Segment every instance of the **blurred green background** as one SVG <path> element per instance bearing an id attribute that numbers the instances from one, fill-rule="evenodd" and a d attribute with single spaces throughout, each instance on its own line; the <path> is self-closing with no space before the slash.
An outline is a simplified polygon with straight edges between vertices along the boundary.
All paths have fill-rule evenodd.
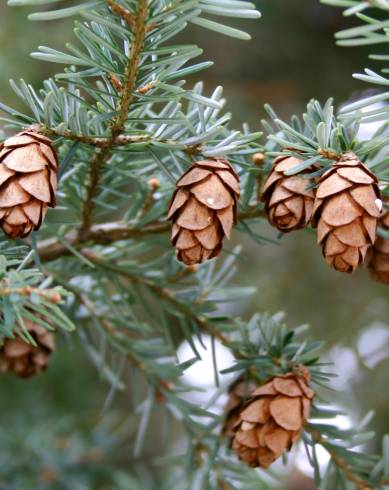
<path id="1" fill-rule="evenodd" d="M 63 341 L 47 374 L 27 382 L 4 376 L 0 378 L 2 427 L 0 437 L 0 490 L 53 489 L 120 489 L 145 488 L 131 482 L 127 472 L 142 474 L 142 478 L 151 478 L 150 458 L 166 452 L 157 429 L 152 430 L 152 439 L 141 460 L 134 465 L 131 453 L 131 442 L 135 428 L 130 420 L 125 439 L 116 435 L 118 423 L 126 423 L 132 409 L 130 392 L 115 398 L 110 410 L 103 418 L 102 409 L 108 390 L 106 383 L 96 377 L 96 371 L 79 347 L 77 337 Z M 334 361 L 341 376 L 335 383 L 340 393 L 327 395 L 357 418 L 373 407 L 376 411 L 373 425 L 377 432 L 377 451 L 382 434 L 389 431 L 387 382 L 389 334 L 389 305 L 387 288 L 371 281 L 364 269 L 351 276 L 341 275 L 327 268 L 315 243 L 315 236 L 306 231 L 282 238 L 279 246 L 257 246 L 243 236 L 236 236 L 236 241 L 243 239 L 244 247 L 240 260 L 240 274 L 234 281 L 257 286 L 258 292 L 235 312 L 242 315 L 265 309 L 271 312 L 285 310 L 290 325 L 309 323 L 312 327 L 312 336 L 327 341 L 328 355 Z M 332 38 L 335 31 L 353 25 L 352 20 L 343 18 L 339 10 L 321 5 L 317 0 L 261 0 L 258 5 L 264 17 L 260 21 L 239 23 L 253 35 L 251 44 L 233 40 L 191 26 L 182 36 L 182 40 L 194 42 L 204 48 L 204 58 L 215 61 L 215 67 L 200 75 L 209 91 L 218 85 L 224 85 L 228 110 L 233 112 L 235 126 L 247 120 L 253 129 L 259 129 L 259 121 L 264 116 L 263 103 L 270 103 L 283 118 L 303 111 L 311 96 L 323 101 L 332 95 L 338 104 L 361 95 L 370 87 L 350 77 L 353 72 L 361 71 L 367 64 L 368 49 L 337 48 Z M 71 21 L 33 23 L 26 20 L 27 8 L 10 9 L 2 2 L 0 6 L 1 24 L 0 92 L 2 101 L 17 108 L 19 104 L 7 81 L 22 77 L 38 88 L 42 79 L 53 75 L 56 66 L 30 59 L 29 54 L 38 44 L 61 48 L 71 37 Z M 285 488 L 300 490 L 314 488 L 300 463 Z M 267 225 L 261 230 L 272 238 L 277 236 Z M 83 470 L 86 466 L 91 470 L 86 478 Z M 111 470 L 112 466 L 118 470 L 113 478 Z M 154 488 L 159 488 L 157 475 Z M 146 490 L 153 488 L 151 480 Z"/>

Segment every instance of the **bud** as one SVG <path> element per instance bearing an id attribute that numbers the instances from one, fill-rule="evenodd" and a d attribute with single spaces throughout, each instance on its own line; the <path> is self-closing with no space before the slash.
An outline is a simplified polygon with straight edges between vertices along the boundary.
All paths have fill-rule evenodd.
<path id="1" fill-rule="evenodd" d="M 255 153 L 252 158 L 253 163 L 258 166 L 262 166 L 265 160 L 265 157 L 264 153 L 260 152 L 256 153 Z"/>
<path id="2" fill-rule="evenodd" d="M 150 180 L 149 178 L 148 184 L 151 189 L 155 191 L 156 190 L 160 187 L 161 183 L 160 183 L 159 179 L 155 178 L 151 178 Z"/>

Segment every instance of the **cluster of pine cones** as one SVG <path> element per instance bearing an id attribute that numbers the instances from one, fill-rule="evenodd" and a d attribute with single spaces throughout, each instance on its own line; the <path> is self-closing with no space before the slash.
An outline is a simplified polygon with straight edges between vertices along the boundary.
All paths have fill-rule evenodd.
<path id="1" fill-rule="evenodd" d="M 344 153 L 316 182 L 310 175 L 308 169 L 297 175 L 287 175 L 287 171 L 300 164 L 301 160 L 288 156 L 276 158 L 264 187 L 262 198 L 265 204 L 265 211 L 271 224 L 284 233 L 303 228 L 310 224 L 317 229 L 318 240 L 327 263 L 338 271 L 350 273 L 366 261 L 373 277 L 389 285 L 389 240 L 383 237 L 377 237 L 377 225 L 389 232 L 389 211 L 383 210 L 377 179 L 353 152 Z M 240 195 L 239 178 L 228 161 L 222 158 L 212 158 L 202 161 L 196 161 L 179 180 L 169 208 L 168 217 L 172 222 L 172 243 L 176 247 L 178 260 L 190 266 L 201 263 L 218 255 L 221 251 L 224 238 L 230 236 L 233 224 L 237 221 L 237 205 Z M 55 195 L 57 183 L 58 159 L 51 140 L 31 128 L 5 140 L 0 146 L 0 226 L 8 237 L 13 239 L 26 237 L 34 230 L 38 230 L 43 221 L 48 207 L 55 207 L 56 202 Z M 5 341 L 0 351 L 0 370 L 12 370 L 22 376 L 29 376 L 45 367 L 48 355 L 52 350 L 46 341 L 40 340 L 44 332 L 34 326 L 30 325 L 38 347 L 45 349 L 43 354 L 35 350 L 31 353 L 18 341 Z M 27 358 L 31 360 L 31 369 L 24 368 Z"/>
<path id="2" fill-rule="evenodd" d="M 277 158 L 265 183 L 262 197 L 270 224 L 285 233 L 304 228 L 309 224 L 316 228 L 318 242 L 321 246 L 325 260 L 331 267 L 341 272 L 352 273 L 362 264 L 367 262 L 373 277 L 385 284 L 389 284 L 389 240 L 377 236 L 377 225 L 389 230 L 389 211 L 383 209 L 377 178 L 352 152 L 346 152 L 316 181 L 309 176 L 309 170 L 296 175 L 286 175 L 287 171 L 299 165 L 301 160 L 287 156 Z"/>
<path id="3" fill-rule="evenodd" d="M 27 237 L 33 230 L 38 230 L 43 222 L 48 207 L 55 207 L 56 203 L 55 195 L 57 184 L 58 159 L 51 140 L 33 129 L 28 129 L 5 140 L 0 146 L 0 225 L 4 232 L 9 238 L 14 239 Z M 0 348 L 0 372 L 11 372 L 21 378 L 28 378 L 45 370 L 48 366 L 49 358 L 55 347 L 54 334 L 36 323 L 24 318 L 24 327 L 34 344 L 25 342 L 19 337 L 13 338 L 5 338 Z"/>
<path id="4" fill-rule="evenodd" d="M 314 395 L 314 391 L 309 387 L 310 379 L 309 370 L 303 366 L 297 366 L 292 372 L 274 377 L 259 387 L 252 381 L 246 381 L 239 379 L 230 387 L 229 398 L 226 408 L 226 417 L 223 429 L 224 435 L 229 438 L 231 446 L 241 460 L 246 462 L 249 466 L 267 468 L 293 446 L 299 438 L 304 424 L 309 418 Z"/>
<path id="5" fill-rule="evenodd" d="M 338 271 L 350 273 L 363 263 L 368 262 L 372 275 L 379 281 L 389 284 L 389 240 L 376 236 L 377 223 L 384 229 L 389 230 L 389 212 L 382 210 L 377 178 L 352 152 L 344 153 L 316 182 L 309 174 L 308 170 L 296 175 L 287 175 L 287 171 L 300 164 L 302 160 L 287 156 L 277 158 L 265 184 L 262 197 L 269 222 L 284 233 L 303 228 L 310 224 L 317 229 L 318 240 L 327 263 Z M 228 161 L 222 157 L 195 162 L 179 180 L 169 208 L 168 217 L 172 222 L 172 242 L 177 251 L 177 259 L 190 266 L 201 263 L 218 255 L 221 251 L 224 238 L 229 238 L 236 216 L 240 190 L 239 178 Z M 55 207 L 55 195 L 57 183 L 58 159 L 50 139 L 31 128 L 4 141 L 0 146 L 0 225 L 6 235 L 13 239 L 27 236 L 34 230 L 38 230 L 43 221 L 48 207 Z"/>

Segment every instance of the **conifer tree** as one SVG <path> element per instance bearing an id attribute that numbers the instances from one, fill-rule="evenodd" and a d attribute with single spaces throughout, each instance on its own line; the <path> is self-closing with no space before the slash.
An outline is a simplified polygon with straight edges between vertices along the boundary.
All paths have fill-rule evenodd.
<path id="1" fill-rule="evenodd" d="M 278 472 L 267 469 L 297 444 L 304 446 L 318 489 L 385 489 L 389 484 L 389 442 L 384 436 L 382 455 L 369 455 L 354 449 L 374 437 L 368 429 L 369 415 L 350 431 L 336 427 L 337 410 L 328 395 L 333 371 L 320 356 L 323 342 L 311 339 L 304 327 L 288 328 L 282 315 L 259 312 L 247 319 L 220 314 L 219 303 L 232 302 L 250 293 L 250 288 L 229 286 L 241 248 L 227 249 L 230 235 L 239 231 L 260 245 L 268 238 L 259 234 L 255 225 L 266 218 L 283 233 L 313 225 L 326 262 L 340 273 L 349 273 L 367 263 L 376 279 L 387 278 L 388 231 L 385 225 L 388 175 L 388 91 L 335 109 L 331 98 L 323 104 L 311 99 L 304 115 L 285 122 L 267 105 L 268 119 L 262 123 L 265 134 L 247 127 L 232 129 L 220 86 L 207 94 L 202 83 L 190 84 L 192 75 L 208 68 L 212 63 L 195 61 L 203 51 L 195 45 L 176 44 L 176 35 L 193 25 L 247 42 L 250 36 L 233 26 L 236 18 L 256 20 L 261 16 L 252 3 L 240 0 L 80 0 L 71 3 L 47 0 L 8 0 L 9 6 L 34 6 L 30 20 L 51 21 L 74 16 L 74 37 L 62 51 L 41 45 L 32 57 L 53 63 L 53 76 L 36 89 L 23 80 L 10 84 L 26 108 L 23 113 L 1 102 L 3 133 L 0 156 L 0 272 L 1 333 L 0 370 L 27 378 L 39 373 L 55 362 L 55 341 L 64 330 L 77 337 L 97 371 L 114 390 L 133 389 L 139 373 L 149 388 L 136 409 L 137 431 L 132 434 L 134 455 L 141 454 L 154 410 L 179 423 L 186 435 L 187 447 L 178 454 L 162 454 L 160 460 L 169 470 L 155 488 L 194 489 L 276 489 Z M 388 0 L 321 0 L 327 4 L 344 8 L 344 15 L 355 16 L 361 24 L 336 34 L 339 46 L 373 45 L 388 42 Z M 193 340 L 205 336 L 211 337 L 217 394 L 205 408 L 187 399 L 183 373 L 202 357 Z M 150 480 L 115 474 L 115 488 L 153 488 Z M 214 343 L 219 342 L 235 356 L 233 366 L 219 373 Z M 389 84 L 385 67 L 380 74 L 369 69 L 355 78 L 381 87 Z M 373 121 L 382 123 L 374 136 L 365 142 L 357 138 L 360 123 Z M 177 348 L 184 339 L 192 346 L 193 359 L 183 363 L 177 362 Z M 321 470 L 316 451 L 320 445 L 331 455 L 327 469 Z M 212 405 L 226 393 L 230 398 L 223 414 L 215 414 Z M 69 482 L 57 488 L 77 488 L 79 474 L 68 473 Z M 102 466 L 85 469 L 99 475 L 112 470 Z M 227 372 L 235 376 L 229 387 L 222 378 Z M 385 62 L 387 54 L 374 54 L 371 58 Z M 49 432 L 45 433 L 47 444 L 55 444 Z"/>

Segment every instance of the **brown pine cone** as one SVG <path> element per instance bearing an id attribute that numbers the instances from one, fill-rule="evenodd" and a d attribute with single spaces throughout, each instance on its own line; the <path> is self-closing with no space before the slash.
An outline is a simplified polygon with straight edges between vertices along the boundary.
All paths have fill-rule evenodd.
<path id="1" fill-rule="evenodd" d="M 55 207 L 56 203 L 55 194 L 57 183 L 58 160 L 50 139 L 31 130 L 27 130 L 5 140 L 0 146 L 0 225 L 7 236 L 13 239 L 27 236 L 34 230 L 38 230 L 43 222 L 48 206 Z"/>
<path id="2" fill-rule="evenodd" d="M 219 158 L 195 162 L 191 167 L 177 182 L 177 189 L 174 194 L 169 209 L 168 218 L 173 221 L 172 232 L 172 243 L 176 247 L 178 260 L 183 262 L 187 265 L 195 265 L 219 255 L 224 237 L 230 238 L 232 226 L 236 221 L 236 208 L 240 193 L 239 178 L 227 160 Z"/>
<path id="3" fill-rule="evenodd" d="M 328 264 L 340 272 L 352 273 L 364 260 L 368 249 L 376 241 L 376 227 L 381 205 L 376 177 L 358 158 L 355 154 L 348 152 L 328 170 L 320 178 L 315 201 L 312 222 L 313 226 L 318 228 L 318 243 L 322 245 L 323 254 Z"/>
<path id="4" fill-rule="evenodd" d="M 267 468 L 286 451 L 290 449 L 294 442 L 298 439 L 303 426 L 309 417 L 314 393 L 308 386 L 310 379 L 309 371 L 304 367 L 300 367 L 296 372 L 274 377 L 268 382 L 254 391 L 252 398 L 248 401 L 240 412 L 234 428 L 235 433 L 232 443 L 232 447 L 237 453 L 240 459 L 246 462 L 249 466 Z"/>
<path id="5" fill-rule="evenodd" d="M 36 346 L 26 343 L 19 337 L 12 339 L 5 338 L 3 344 L 0 349 L 0 372 L 12 372 L 17 376 L 21 378 L 29 378 L 47 369 L 49 358 L 55 347 L 55 341 L 53 333 L 27 319 L 24 319 L 26 329 L 36 342 Z"/>
<path id="6" fill-rule="evenodd" d="M 382 237 L 378 237 L 373 247 L 369 251 L 369 260 L 368 267 L 372 277 L 376 280 L 385 284 L 389 284 L 389 240 Z M 385 210 L 379 220 L 378 225 L 382 227 L 385 230 L 389 232 L 389 211 Z"/>
<path id="7" fill-rule="evenodd" d="M 281 231 L 285 233 L 304 228 L 309 224 L 312 214 L 314 198 L 314 191 L 311 187 L 313 182 L 312 179 L 304 178 L 300 175 L 286 176 L 284 173 L 299 164 L 302 161 L 293 157 L 284 157 L 280 156 L 274 162 L 273 167 L 265 183 L 262 199 L 265 203 L 265 208 L 270 224 Z"/>

